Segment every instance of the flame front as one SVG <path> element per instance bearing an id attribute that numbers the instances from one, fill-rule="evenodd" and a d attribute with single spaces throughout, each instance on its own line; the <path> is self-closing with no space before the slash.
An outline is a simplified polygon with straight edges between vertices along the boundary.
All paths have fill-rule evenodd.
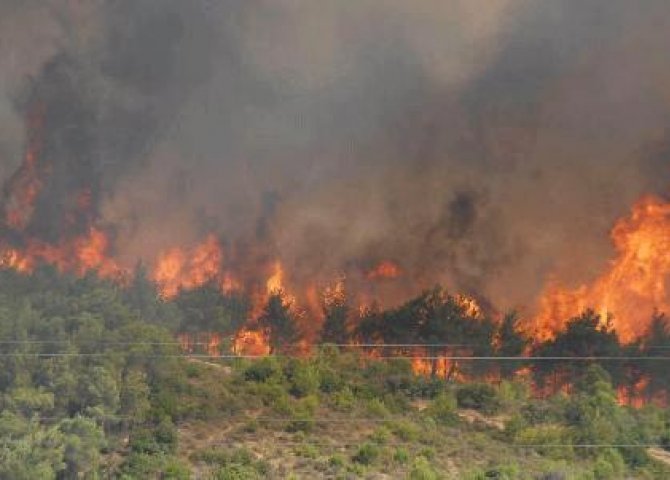
<path id="1" fill-rule="evenodd" d="M 670 272 L 670 204 L 657 197 L 645 196 L 634 205 L 629 216 L 618 221 L 612 230 L 611 235 L 617 254 L 604 273 L 590 285 L 583 285 L 570 290 L 553 281 L 547 288 L 540 301 L 536 324 L 540 338 L 549 338 L 571 318 L 577 315 L 586 308 L 594 308 L 605 322 L 610 315 L 621 340 L 628 342 L 643 334 L 655 310 L 668 311 L 667 279 Z"/>
<path id="2" fill-rule="evenodd" d="M 193 289 L 210 281 L 219 279 L 223 290 L 225 277 L 222 277 L 221 270 L 223 255 L 219 241 L 214 235 L 210 235 L 200 244 L 190 250 L 174 248 L 160 254 L 156 262 L 152 277 L 158 286 L 161 295 L 165 298 L 171 298 L 177 295 L 181 289 Z M 231 285 L 227 281 L 226 285 Z"/>

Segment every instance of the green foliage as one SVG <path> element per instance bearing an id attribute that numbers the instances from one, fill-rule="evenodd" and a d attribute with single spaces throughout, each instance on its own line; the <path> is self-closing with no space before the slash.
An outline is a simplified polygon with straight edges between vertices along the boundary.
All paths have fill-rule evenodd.
<path id="1" fill-rule="evenodd" d="M 458 406 L 456 397 L 450 390 L 449 392 L 444 392 L 431 401 L 430 406 L 426 409 L 425 413 L 439 423 L 447 425 L 455 425 L 458 421 L 457 408 Z"/>
<path id="2" fill-rule="evenodd" d="M 292 452 L 281 445 L 284 439 L 305 443 L 293 451 L 301 457 L 291 465 L 311 479 L 319 474 L 358 478 L 378 470 L 395 477 L 429 478 L 454 467 L 464 479 L 468 469 L 477 468 L 484 478 L 541 478 L 541 472 L 564 472 L 564 478 L 668 478 L 637 444 L 665 444 L 670 450 L 670 411 L 650 406 L 636 410 L 619 406 L 615 390 L 650 375 L 643 394 L 649 398 L 663 392 L 667 381 L 659 362 L 595 366 L 568 362 L 552 371 L 544 361 L 532 371 L 550 392 L 569 383 L 571 392 L 532 399 L 528 383 L 510 379 L 516 366 L 494 362 L 459 362 L 443 374 L 415 375 L 408 360 L 389 361 L 370 357 L 353 349 L 322 347 L 313 356 L 296 359 L 281 355 L 224 364 L 176 358 L 180 352 L 170 328 L 187 329 L 188 325 L 224 331 L 243 318 L 232 315 L 244 311 L 245 299 L 226 297 L 208 287 L 196 293 L 182 292 L 173 303 L 160 300 L 146 280 L 123 288 L 92 277 L 76 278 L 40 270 L 28 278 L 0 269 L 0 338 L 17 341 L 2 346 L 6 355 L 0 358 L 0 480 L 44 478 L 189 478 L 196 472 L 208 478 L 290 478 L 280 464 L 275 472 L 261 457 L 275 460 Z M 360 340 L 487 345 L 459 350 L 462 355 L 516 356 L 527 346 L 513 315 L 496 324 L 465 309 L 460 301 L 438 288 L 389 311 L 370 310 L 356 332 Z M 638 344 L 622 347 L 609 327 L 596 323 L 591 313 L 574 320 L 566 332 L 534 348 L 539 355 L 623 353 L 661 355 L 651 342 L 667 342 L 667 321 L 660 315 Z M 288 352 L 297 335 L 292 313 L 279 294 L 258 324 L 270 337 L 274 351 Z M 471 426 L 457 420 L 457 407 L 477 409 L 485 415 L 502 412 L 508 418 L 505 433 L 490 426 Z M 213 430 L 241 445 L 249 441 L 260 454 L 211 446 L 196 450 L 214 438 Z M 498 386 L 480 383 L 456 385 L 453 378 L 460 373 L 476 378 L 482 375 L 498 375 L 503 379 Z M 358 448 L 317 450 L 315 443 L 325 438 L 328 443 L 367 441 Z M 573 448 L 580 443 L 632 445 L 613 449 Z M 523 459 L 524 470 L 514 473 L 512 455 Z M 439 356 L 455 352 L 429 346 L 426 353 Z M 377 354 L 397 353 L 395 347 L 382 347 Z M 180 446 L 177 425 L 186 439 Z M 368 416 L 359 424 L 348 419 Z M 197 442 L 187 436 L 198 430 Z M 185 451 L 191 464 L 179 459 Z M 526 475 L 526 463 L 535 469 Z M 60 354 L 51 358 L 33 355 Z"/>
<path id="3" fill-rule="evenodd" d="M 290 383 L 290 393 L 295 396 L 299 397 L 303 397 L 308 395 L 317 393 L 320 385 L 320 376 L 316 366 L 309 362 L 296 360 L 289 364 L 287 375 Z"/>
<path id="4" fill-rule="evenodd" d="M 195 288 L 181 291 L 173 302 L 181 314 L 181 323 L 178 328 L 180 332 L 216 332 L 224 336 L 232 335 L 240 328 L 248 317 L 250 307 L 248 300 L 238 294 L 222 294 L 220 286 L 215 282 L 209 282 Z"/>
<path id="5" fill-rule="evenodd" d="M 258 324 L 268 335 L 270 347 L 270 353 L 283 352 L 290 352 L 293 348 L 299 339 L 299 333 L 297 329 L 297 322 L 290 308 L 290 305 L 281 291 L 270 295 L 262 315 L 257 320 Z"/>
<path id="6" fill-rule="evenodd" d="M 620 453 L 615 449 L 603 449 L 598 455 L 595 461 L 594 470 L 594 476 L 596 480 L 607 480 L 611 479 L 622 478 L 625 471 L 625 463 Z"/>
<path id="7" fill-rule="evenodd" d="M 401 419 L 387 422 L 387 426 L 392 433 L 398 437 L 401 441 L 408 442 L 414 442 L 418 441 L 422 434 L 421 430 L 418 425 L 409 420 Z"/>
<path id="8" fill-rule="evenodd" d="M 574 450 L 572 446 L 573 442 L 570 429 L 564 426 L 547 424 L 528 427 L 519 431 L 515 437 L 515 443 L 525 448 L 531 448 L 535 450 L 539 453 L 554 459 L 570 459 L 574 457 Z"/>
<path id="9" fill-rule="evenodd" d="M 440 478 L 438 474 L 432 467 L 427 459 L 423 456 L 419 456 L 414 462 L 410 471 L 408 475 L 408 480 L 437 480 Z"/>
<path id="10" fill-rule="evenodd" d="M 258 382 L 281 381 L 282 377 L 282 370 L 276 358 L 272 357 L 266 357 L 253 363 L 245 370 L 244 375 L 245 380 Z"/>
<path id="11" fill-rule="evenodd" d="M 370 465 L 376 461 L 379 457 L 381 452 L 380 448 L 376 445 L 371 443 L 363 443 L 359 448 L 355 455 L 351 458 L 355 462 L 364 465 Z"/>
<path id="12" fill-rule="evenodd" d="M 519 467 L 513 464 L 509 464 L 507 465 L 501 465 L 489 468 L 473 473 L 470 478 L 473 480 L 515 480 L 525 478 L 521 473 Z"/>
<path id="13" fill-rule="evenodd" d="M 252 452 L 243 448 L 229 450 L 220 448 L 209 448 L 195 453 L 192 457 L 193 461 L 202 462 L 215 467 L 214 474 L 214 478 L 219 479 L 262 479 L 268 471 L 268 466 L 265 462 L 257 460 Z"/>
<path id="14" fill-rule="evenodd" d="M 501 408 L 501 403 L 496 390 L 492 385 L 484 383 L 473 383 L 460 386 L 456 393 L 457 404 L 461 408 L 472 409 L 489 414 L 495 413 Z"/>
<path id="15" fill-rule="evenodd" d="M 404 465 L 408 463 L 410 458 L 410 454 L 408 450 L 404 448 L 400 447 L 395 450 L 393 457 L 394 462 L 398 463 L 399 464 Z"/>
<path id="16" fill-rule="evenodd" d="M 382 418 L 389 417 L 391 413 L 388 408 L 382 400 L 375 398 L 367 401 L 365 407 L 367 412 L 370 416 Z"/>
<path id="17" fill-rule="evenodd" d="M 93 420 L 81 417 L 63 420 L 59 425 L 59 429 L 63 436 L 64 450 L 63 455 L 63 459 L 65 463 L 65 471 L 67 476 L 74 478 L 78 476 L 89 475 L 97 470 L 100 459 L 100 451 L 105 444 L 103 431 Z"/>

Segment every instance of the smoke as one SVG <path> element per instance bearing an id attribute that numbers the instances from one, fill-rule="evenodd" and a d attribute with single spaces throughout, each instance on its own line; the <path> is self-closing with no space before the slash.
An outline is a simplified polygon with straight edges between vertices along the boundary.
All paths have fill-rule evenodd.
<path id="1" fill-rule="evenodd" d="M 34 231 L 49 241 L 65 234 L 62 219 L 81 189 L 92 188 L 96 221 L 115 229 L 117 256 L 129 263 L 172 245 L 192 243 L 214 230 L 232 251 L 245 252 L 251 265 L 263 265 L 277 255 L 283 262 L 291 284 L 325 283 L 341 273 L 362 285 L 365 269 L 386 258 L 398 263 L 405 275 L 375 287 L 374 294 L 391 303 L 439 281 L 456 290 L 486 297 L 501 308 L 529 304 L 550 275 L 575 283 L 594 277 L 611 253 L 606 231 L 642 191 L 667 192 L 667 142 L 670 65 L 666 52 L 670 6 L 664 1 L 651 0 L 640 6 L 626 0 L 418 0 L 309 1 L 305 0 L 193 1 L 126 0 L 83 4 L 54 0 L 47 2 L 4 2 L 0 9 L 0 169 L 7 179 L 20 160 L 26 139 L 23 126 L 28 106 L 39 100 L 48 104 L 44 160 L 54 167 L 32 218 Z"/>

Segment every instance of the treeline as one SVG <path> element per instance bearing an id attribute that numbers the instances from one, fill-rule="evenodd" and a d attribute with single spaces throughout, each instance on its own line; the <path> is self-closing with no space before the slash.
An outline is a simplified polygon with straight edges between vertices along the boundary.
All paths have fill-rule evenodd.
<path id="1" fill-rule="evenodd" d="M 670 377 L 666 371 L 670 357 L 670 322 L 664 314 L 653 315 L 646 333 L 633 343 L 622 344 L 610 319 L 603 319 L 592 310 L 587 310 L 577 317 L 566 320 L 564 329 L 548 340 L 540 341 L 532 337 L 532 325 L 524 324 L 514 311 L 499 319 L 486 315 L 462 297 L 450 294 L 442 288 L 436 287 L 394 308 L 383 310 L 374 306 L 362 312 L 348 304 L 345 295 L 332 296 L 322 303 L 322 322 L 317 336 L 310 339 L 317 344 L 353 345 L 362 352 L 379 357 L 403 356 L 417 359 L 426 374 L 448 380 L 463 379 L 505 380 L 522 374 L 531 376 L 537 392 L 552 393 L 560 390 L 569 391 L 589 365 L 597 364 L 607 371 L 622 399 L 637 402 L 655 401 L 667 404 L 670 388 Z M 185 292 L 175 300 L 185 314 L 182 331 L 216 331 L 232 337 L 241 324 L 247 303 L 241 297 L 223 296 L 211 285 L 194 291 Z M 292 307 L 280 291 L 269 298 L 262 313 L 249 324 L 266 336 L 272 354 L 293 354 L 304 335 L 304 329 L 313 330 L 314 319 Z"/>
<path id="2" fill-rule="evenodd" d="M 600 461 L 623 475 L 630 468 L 651 468 L 644 444 L 670 445 L 668 411 L 649 406 L 637 411 L 617 405 L 615 386 L 649 374 L 645 387 L 652 396 L 668 387 L 661 362 L 629 362 L 630 349 L 649 355 L 666 355 L 668 324 L 658 316 L 649 335 L 638 344 L 621 347 L 615 333 L 590 312 L 572 322 L 556 339 L 535 346 L 521 334 L 518 320 L 511 314 L 499 323 L 474 312 L 462 300 L 436 288 L 391 311 L 374 309 L 358 314 L 343 299 L 325 301 L 320 343 L 430 344 L 425 357 L 477 355 L 502 360 L 459 361 L 442 371 L 437 363 L 432 375 L 416 375 L 408 359 L 377 360 L 379 356 L 408 357 L 416 352 L 395 346 L 373 352 L 355 348 L 320 347 L 307 357 L 286 356 L 301 337 L 302 316 L 279 294 L 271 296 L 254 326 L 268 335 L 275 356 L 216 365 L 187 358 L 174 336 L 181 332 L 220 332 L 231 336 L 247 323 L 249 304 L 243 297 L 221 295 L 213 285 L 183 293 L 171 302 L 162 301 L 141 271 L 129 285 L 121 286 L 90 275 L 78 279 L 45 267 L 28 276 L 0 269 L 0 479 L 151 478 L 190 479 L 196 467 L 213 479 L 287 478 L 291 471 L 275 471 L 251 452 L 237 451 L 234 444 L 206 451 L 183 452 L 178 427 L 189 422 L 223 422 L 227 429 L 252 416 L 251 420 L 238 428 L 235 444 L 247 438 L 256 443 L 268 432 L 284 432 L 313 455 L 321 418 L 334 412 L 357 419 L 372 417 L 388 423 L 367 439 L 345 437 L 353 428 L 342 428 L 342 443 L 352 445 L 343 458 L 331 452 L 319 467 L 335 474 L 362 475 L 370 469 L 392 465 L 416 479 L 443 470 L 438 452 L 447 439 L 460 436 L 456 407 L 509 415 L 500 440 L 523 449 L 532 448 L 548 458 L 588 462 L 582 467 L 593 470 L 592 462 Z M 535 399 L 529 394 L 528 377 L 517 374 L 521 368 L 547 383 L 569 381 L 574 395 L 567 397 L 561 394 Z M 527 350 L 538 356 L 621 356 L 620 362 L 572 361 L 536 362 L 525 359 Z M 628 444 L 635 447 L 595 452 L 571 447 L 580 442 Z M 407 444 L 404 450 L 383 446 L 389 436 Z M 458 383 L 464 378 L 497 378 L 493 383 Z M 324 439 L 332 439 L 334 423 L 323 431 Z M 282 420 L 264 424 L 256 417 Z M 395 424 L 390 416 L 409 416 Z M 418 400 L 426 409 L 413 407 Z"/>

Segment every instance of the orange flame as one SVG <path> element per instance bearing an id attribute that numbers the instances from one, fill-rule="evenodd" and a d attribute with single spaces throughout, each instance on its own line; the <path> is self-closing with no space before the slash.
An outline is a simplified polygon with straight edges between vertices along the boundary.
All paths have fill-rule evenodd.
<path id="1" fill-rule="evenodd" d="M 609 315 L 613 315 L 613 324 L 622 340 L 628 342 L 643 334 L 655 309 L 667 311 L 669 306 L 666 281 L 670 271 L 670 204 L 657 197 L 645 196 L 634 205 L 630 216 L 618 220 L 610 234 L 618 254 L 605 272 L 591 285 L 583 285 L 575 289 L 567 289 L 554 282 L 549 285 L 540 300 L 536 324 L 541 339 L 550 337 L 565 324 L 569 318 L 576 316 L 587 307 L 596 309 L 604 322 Z"/>
<path id="2" fill-rule="evenodd" d="M 214 235 L 210 235 L 205 240 L 190 251 L 179 248 L 173 248 L 159 255 L 152 277 L 158 286 L 160 294 L 165 298 L 173 298 L 181 289 L 193 289 L 219 277 L 223 255 L 219 242 Z"/>
<path id="3" fill-rule="evenodd" d="M 87 234 L 55 245 L 48 244 L 37 240 L 29 240 L 25 248 L 21 249 L 13 248 L 5 248 L 1 255 L 0 266 L 26 273 L 32 272 L 39 263 L 45 263 L 53 265 L 61 272 L 69 272 L 81 275 L 89 271 L 96 271 L 103 278 L 121 277 L 123 271 L 109 255 L 109 240 L 103 231 L 92 227 Z"/>
<path id="4" fill-rule="evenodd" d="M 284 273 L 283 268 L 280 262 L 276 261 L 274 265 L 274 272 L 272 276 L 266 281 L 266 294 L 271 295 L 283 291 Z"/>
<path id="5" fill-rule="evenodd" d="M 401 270 L 399 266 L 390 260 L 386 260 L 381 262 L 373 268 L 366 273 L 367 280 L 372 280 L 395 279 L 401 275 Z"/>
<path id="6" fill-rule="evenodd" d="M 233 352 L 239 355 L 249 355 L 253 356 L 266 355 L 270 354 L 270 347 L 266 336 L 262 331 L 248 330 L 244 329 L 239 332 L 238 333 L 233 341 Z"/>

